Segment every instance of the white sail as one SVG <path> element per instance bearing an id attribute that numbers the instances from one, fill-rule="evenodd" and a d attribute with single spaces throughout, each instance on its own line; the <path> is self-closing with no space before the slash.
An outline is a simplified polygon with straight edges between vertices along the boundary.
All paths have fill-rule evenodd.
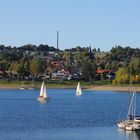
<path id="1" fill-rule="evenodd" d="M 36 99 L 41 102 L 46 102 L 47 98 L 46 85 L 45 87 L 44 80 L 41 86 L 40 92 L 40 96 Z"/>
<path id="2" fill-rule="evenodd" d="M 44 94 L 44 80 L 41 86 L 40 92 L 40 96 L 43 96 Z"/>
<path id="3" fill-rule="evenodd" d="M 81 85 L 80 87 L 80 83 L 79 81 L 77 87 L 76 91 L 76 95 L 81 95 L 82 94 Z"/>
<path id="4" fill-rule="evenodd" d="M 47 98 L 47 96 L 46 87 L 44 83 L 44 88 L 43 97 L 46 98 Z"/>

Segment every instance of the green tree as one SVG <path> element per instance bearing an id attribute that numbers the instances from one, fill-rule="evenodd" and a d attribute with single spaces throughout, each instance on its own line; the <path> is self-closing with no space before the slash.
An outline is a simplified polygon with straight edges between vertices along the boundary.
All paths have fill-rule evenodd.
<path id="1" fill-rule="evenodd" d="M 77 52 L 81 52 L 82 50 L 83 49 L 79 46 L 77 46 L 76 49 Z"/>
<path id="2" fill-rule="evenodd" d="M 94 63 L 90 61 L 86 62 L 84 62 L 81 68 L 81 70 L 82 74 L 86 81 L 87 80 L 88 81 L 94 78 L 96 70 L 96 66 L 95 63 Z"/>
<path id="3" fill-rule="evenodd" d="M 67 60 L 71 60 L 72 58 L 72 53 L 68 51 L 66 52 L 64 52 L 63 57 L 63 58 Z"/>
<path id="4" fill-rule="evenodd" d="M 130 65 L 132 74 L 135 75 L 140 74 L 140 59 L 138 58 L 136 59 L 131 60 Z"/>
<path id="5" fill-rule="evenodd" d="M 88 51 L 84 51 L 82 54 L 82 56 L 83 58 L 88 57 L 90 56 Z"/>
<path id="6" fill-rule="evenodd" d="M 9 69 L 9 63 L 7 61 L 3 61 L 1 62 L 0 63 L 0 70 L 4 72 Z"/>
<path id="7" fill-rule="evenodd" d="M 131 60 L 130 65 L 130 72 L 132 76 L 132 80 L 135 84 L 136 83 L 140 82 L 140 59 L 139 58 Z"/>
<path id="8" fill-rule="evenodd" d="M 23 76 L 25 75 L 25 71 L 26 71 L 24 68 L 24 67 L 23 63 L 18 63 L 16 67 L 16 70 L 18 74 L 18 77 Z"/>
<path id="9" fill-rule="evenodd" d="M 12 63 L 9 70 L 10 70 L 10 72 L 14 73 L 12 74 L 17 74 L 19 79 L 20 77 L 25 75 L 26 69 L 25 71 L 24 64 L 21 62 L 12 62 Z"/>
<path id="10" fill-rule="evenodd" d="M 43 74 L 44 73 L 46 68 L 46 64 L 42 61 L 38 60 L 33 60 L 30 64 L 30 69 L 32 74 L 36 76 L 39 74 Z"/>

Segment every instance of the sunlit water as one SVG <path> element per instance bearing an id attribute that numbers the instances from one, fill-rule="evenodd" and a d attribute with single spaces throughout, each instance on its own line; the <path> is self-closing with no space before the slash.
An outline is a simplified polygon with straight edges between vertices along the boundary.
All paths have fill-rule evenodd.
<path id="1" fill-rule="evenodd" d="M 36 100 L 39 94 L 39 90 L 0 90 L 0 140 L 138 140 L 137 135 L 133 132 L 127 132 L 120 130 L 116 127 L 116 123 L 119 114 L 122 107 L 122 103 L 128 94 L 123 92 L 99 91 L 87 91 L 85 90 L 83 95 L 78 97 L 75 94 L 75 89 L 47 89 L 48 94 L 51 99 L 48 103 L 40 103 Z M 137 94 L 137 104 L 140 104 L 140 94 Z M 137 107 L 137 113 L 139 113 L 139 109 Z"/>

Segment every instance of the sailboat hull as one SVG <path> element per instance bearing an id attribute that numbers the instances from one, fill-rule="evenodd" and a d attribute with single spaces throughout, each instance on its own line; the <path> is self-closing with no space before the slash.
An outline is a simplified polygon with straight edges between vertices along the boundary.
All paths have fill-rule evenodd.
<path id="1" fill-rule="evenodd" d="M 77 92 L 76 95 L 78 96 L 82 95 L 82 94 Z"/>
<path id="2" fill-rule="evenodd" d="M 37 100 L 41 102 L 46 102 L 47 100 L 47 98 L 42 97 L 38 97 Z"/>
<path id="3" fill-rule="evenodd" d="M 21 87 L 18 89 L 22 90 L 25 90 L 25 87 Z"/>
<path id="4" fill-rule="evenodd" d="M 120 122 L 118 124 L 117 122 L 117 126 L 121 129 L 124 129 L 126 124 L 126 122 Z"/>

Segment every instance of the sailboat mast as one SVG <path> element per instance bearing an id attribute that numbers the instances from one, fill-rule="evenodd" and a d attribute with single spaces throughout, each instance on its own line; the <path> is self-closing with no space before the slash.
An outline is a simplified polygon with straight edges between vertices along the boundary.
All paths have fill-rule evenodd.
<path id="1" fill-rule="evenodd" d="M 136 115 L 136 93 L 134 91 L 135 96 L 134 97 L 134 119 Z"/>
<path id="2" fill-rule="evenodd" d="M 134 104 L 133 106 L 134 100 L 134 98 L 135 94 L 133 92 L 132 96 L 129 107 L 127 117 L 128 119 L 131 112 L 132 114 L 133 116 L 133 108 Z"/>

